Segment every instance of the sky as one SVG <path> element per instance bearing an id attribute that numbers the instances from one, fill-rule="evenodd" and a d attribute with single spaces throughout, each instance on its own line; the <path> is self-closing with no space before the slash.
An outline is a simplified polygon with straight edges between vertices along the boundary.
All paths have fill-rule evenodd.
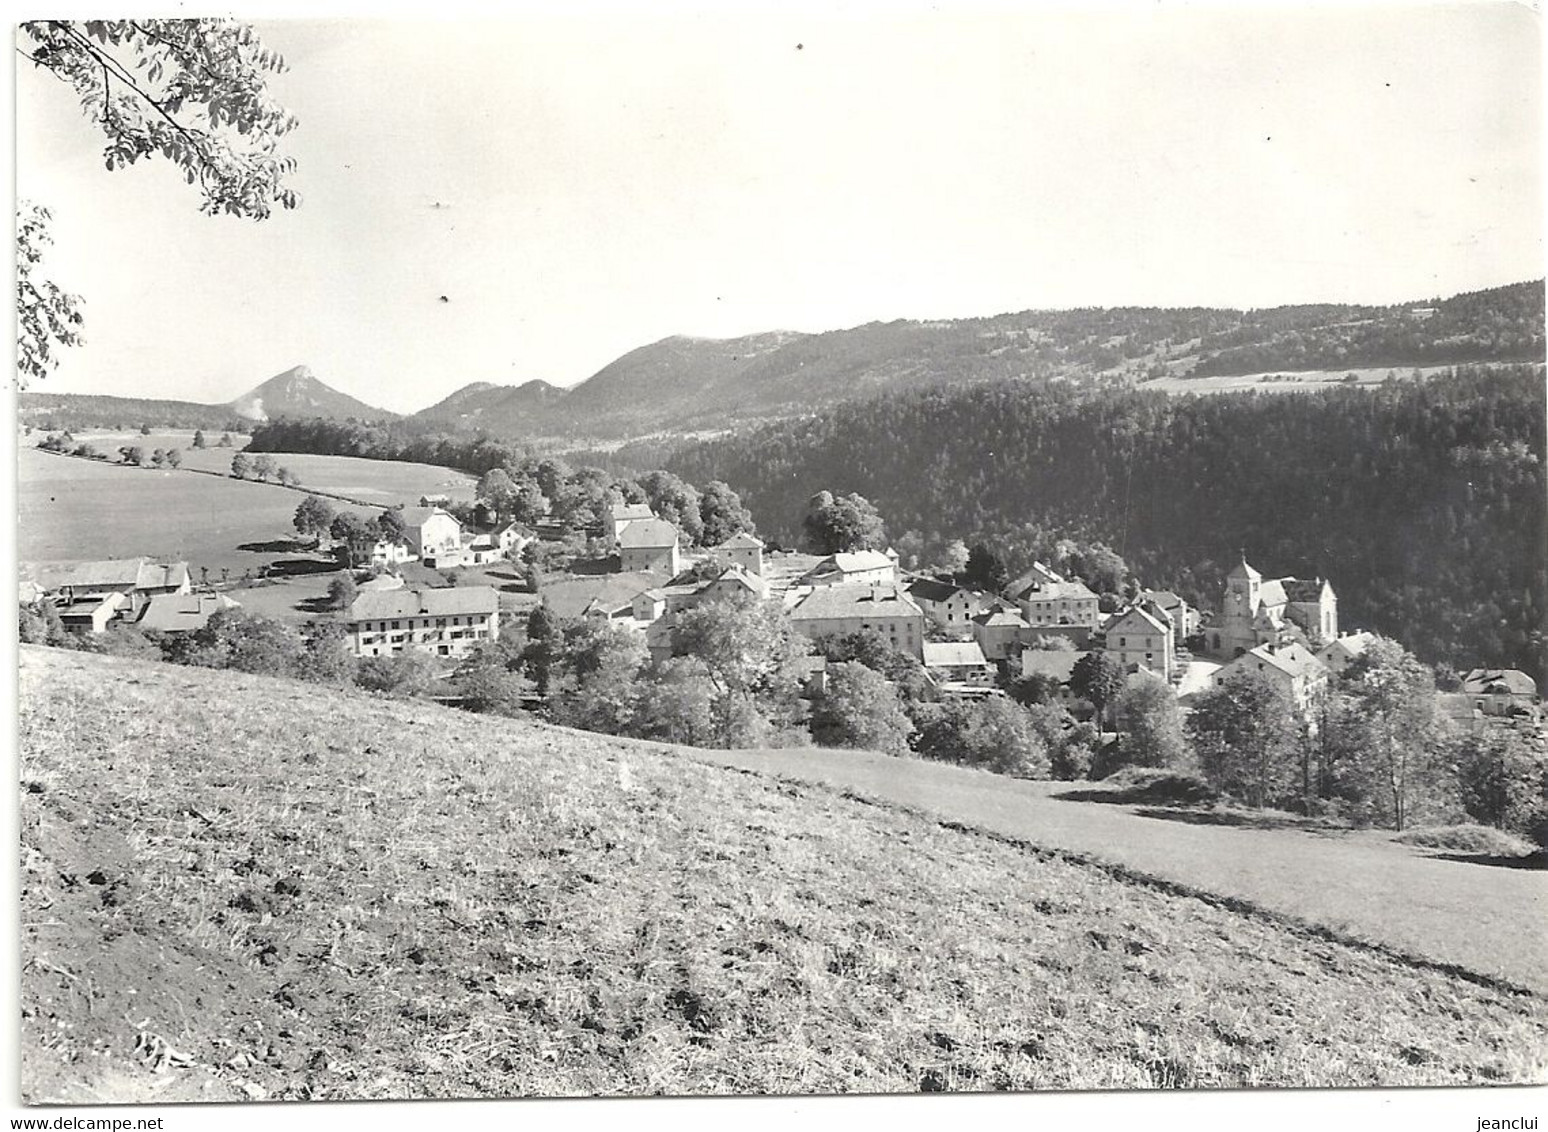
<path id="1" fill-rule="evenodd" d="M 626 351 L 674 334 L 724 337 L 775 329 L 816 331 L 880 320 L 979 316 L 1032 308 L 1130 305 L 1259 307 L 1307 301 L 1406 302 L 1542 276 L 1541 33 L 1536 13 L 1515 4 L 1206 7 L 1175 2 L 1078 10 L 1029 4 L 707 6 L 525 6 L 514 19 L 473 19 L 459 6 L 397 9 L 420 18 L 254 21 L 291 67 L 270 85 L 301 125 L 285 139 L 302 205 L 261 222 L 199 214 L 199 196 L 163 161 L 106 172 L 98 134 L 62 83 L 20 60 L 16 77 L 17 192 L 54 212 L 50 276 L 85 299 L 86 338 L 36 390 L 225 401 L 295 364 L 372 405 L 412 412 L 473 381 L 578 383 Z"/>

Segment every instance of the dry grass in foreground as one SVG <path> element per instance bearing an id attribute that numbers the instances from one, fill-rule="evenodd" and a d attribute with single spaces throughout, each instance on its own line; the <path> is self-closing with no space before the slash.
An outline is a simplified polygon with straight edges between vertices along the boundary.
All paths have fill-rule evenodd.
<path id="1" fill-rule="evenodd" d="M 184 1082 L 161 1097 L 379 1098 L 605 1094 L 1466 1084 L 1542 1080 L 1548 1012 L 1540 998 L 1487 988 L 967 833 L 913 815 L 700 764 L 665 749 L 254 677 L 27 648 L 21 669 L 23 1095 L 28 1098 L 144 1099 L 148 1082 Z"/>

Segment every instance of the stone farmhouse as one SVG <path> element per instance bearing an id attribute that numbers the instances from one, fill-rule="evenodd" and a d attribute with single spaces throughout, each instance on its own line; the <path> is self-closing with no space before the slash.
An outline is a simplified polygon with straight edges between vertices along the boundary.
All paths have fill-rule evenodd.
<path id="1" fill-rule="evenodd" d="M 1006 589 L 1006 596 L 1015 602 L 1022 618 L 1031 626 L 1081 626 L 1092 629 L 1098 626 L 1099 616 L 1098 596 L 1081 581 L 1065 579 L 1042 563 L 1035 563 L 1032 570 L 1013 581 Z"/>
<path id="2" fill-rule="evenodd" d="M 1256 647 L 1223 666 L 1212 677 L 1213 686 L 1218 687 L 1240 673 L 1246 672 L 1261 674 L 1283 690 L 1297 712 L 1305 718 L 1311 718 L 1315 704 L 1328 692 L 1331 673 L 1326 665 L 1301 643 L 1292 641 L 1285 643 L 1267 643 Z"/>
<path id="3" fill-rule="evenodd" d="M 972 632 L 972 618 L 982 610 L 984 603 L 983 596 L 949 581 L 920 576 L 908 584 L 908 594 L 935 625 L 943 629 L 967 635 Z"/>
<path id="4" fill-rule="evenodd" d="M 436 569 L 462 565 L 462 525 L 454 516 L 439 507 L 404 508 L 401 514 L 405 529 L 405 541 L 413 557 Z"/>
<path id="5" fill-rule="evenodd" d="M 56 578 L 48 592 L 51 597 L 66 603 L 90 599 L 99 599 L 110 593 L 123 594 L 137 608 L 153 594 L 191 593 L 191 582 L 186 562 L 158 563 L 144 557 L 127 559 L 77 563 Z"/>
<path id="6" fill-rule="evenodd" d="M 1331 673 L 1336 676 L 1342 675 L 1349 665 L 1361 656 L 1370 643 L 1375 639 L 1374 634 L 1362 631 L 1341 633 L 1316 652 L 1317 657 L 1329 668 Z"/>
<path id="7" fill-rule="evenodd" d="M 1532 713 L 1537 702 L 1537 685 L 1529 675 L 1519 670 L 1475 668 L 1463 675 L 1461 693 L 1471 701 L 1473 707 L 1486 716 L 1505 717 Z"/>
<path id="8" fill-rule="evenodd" d="M 898 581 L 898 557 L 895 552 L 865 550 L 861 551 L 835 553 L 824 558 L 798 580 L 798 585 L 818 587 L 840 585 L 888 585 Z"/>
<path id="9" fill-rule="evenodd" d="M 625 529 L 632 523 L 653 520 L 658 518 L 647 503 L 616 503 L 606 510 L 602 517 L 602 536 L 609 543 L 617 542 Z"/>
<path id="10" fill-rule="evenodd" d="M 398 655 L 411 649 L 444 659 L 464 656 L 485 641 L 499 638 L 498 594 L 491 586 L 473 586 L 436 589 L 404 588 L 358 594 L 345 616 L 350 648 L 357 657 Z"/>
<path id="11" fill-rule="evenodd" d="M 738 532 L 720 544 L 710 549 L 711 558 L 741 567 L 751 574 L 761 577 L 764 573 L 763 560 L 764 542 L 755 536 L 745 532 Z"/>
<path id="12" fill-rule="evenodd" d="M 682 560 L 678 530 L 672 523 L 653 517 L 629 521 L 617 536 L 622 572 L 651 572 L 674 576 L 682 570 Z"/>
<path id="13" fill-rule="evenodd" d="M 1168 615 L 1155 606 L 1148 604 L 1136 604 L 1109 617 L 1104 629 L 1106 653 L 1128 674 L 1143 668 L 1155 673 L 1163 680 L 1171 681 L 1177 671 L 1174 628 Z"/>
<path id="14" fill-rule="evenodd" d="M 1138 602 L 1150 603 L 1168 616 L 1174 631 L 1174 645 L 1181 650 L 1188 638 L 1199 630 L 1199 611 L 1191 607 L 1180 596 L 1169 590 L 1142 590 L 1137 597 Z"/>
<path id="15" fill-rule="evenodd" d="M 789 620 L 800 633 L 814 640 L 826 636 L 865 632 L 874 633 L 897 650 L 922 658 L 924 638 L 924 613 L 900 584 L 887 585 L 823 585 L 796 597 L 788 609 Z"/>
<path id="16" fill-rule="evenodd" d="M 1207 648 L 1222 657 L 1236 657 L 1262 644 L 1299 640 L 1317 649 L 1338 636 L 1337 599 L 1329 583 L 1321 578 L 1309 581 L 1288 577 L 1267 580 L 1243 558 L 1228 575 L 1221 612 L 1206 633 Z"/>
<path id="17" fill-rule="evenodd" d="M 1012 606 L 997 601 L 991 603 L 970 619 L 973 636 L 987 659 L 993 662 L 1004 661 L 1013 657 L 1031 640 L 1030 626 Z"/>
<path id="18" fill-rule="evenodd" d="M 60 574 L 46 592 L 46 599 L 53 602 L 65 627 L 79 631 L 100 632 L 115 618 L 136 619 L 152 598 L 158 595 L 191 593 L 192 585 L 186 562 L 157 563 L 147 558 L 138 558 L 77 563 Z"/>
<path id="19" fill-rule="evenodd" d="M 944 698 L 979 698 L 998 691 L 994 686 L 995 669 L 987 660 L 975 641 L 934 642 L 924 641 L 921 658 L 928 677 Z"/>

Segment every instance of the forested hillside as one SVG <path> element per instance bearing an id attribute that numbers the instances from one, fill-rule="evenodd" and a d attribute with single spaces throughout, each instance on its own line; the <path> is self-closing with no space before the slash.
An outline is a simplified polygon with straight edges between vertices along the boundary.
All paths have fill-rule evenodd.
<path id="1" fill-rule="evenodd" d="M 954 538 L 989 541 L 1016 563 L 1061 535 L 1108 543 L 1131 563 L 1145 583 L 1169 586 L 1212 605 L 1240 547 L 1267 574 L 1327 575 L 1339 594 L 1342 621 L 1390 634 L 1433 663 L 1514 665 L 1545 675 L 1542 613 L 1548 605 L 1545 577 L 1544 380 L 1540 366 L 1459 371 L 1430 380 L 1290 395 L 1170 396 L 1136 390 L 1081 394 L 1065 385 L 1001 382 L 844 404 L 824 413 L 685 448 L 669 462 L 670 469 L 694 483 L 723 478 L 739 492 L 765 534 L 794 542 L 807 499 L 820 489 L 864 494 L 879 507 L 895 539 L 915 531 L 929 551 Z"/>

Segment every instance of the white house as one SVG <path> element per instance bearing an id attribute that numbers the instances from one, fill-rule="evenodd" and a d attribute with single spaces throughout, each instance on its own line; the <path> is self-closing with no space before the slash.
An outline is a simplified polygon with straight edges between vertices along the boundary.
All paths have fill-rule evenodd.
<path id="1" fill-rule="evenodd" d="M 1283 690 L 1300 715 L 1309 716 L 1313 706 L 1323 695 L 1329 686 L 1330 674 L 1328 667 L 1299 642 L 1280 644 L 1271 643 L 1260 645 L 1241 655 L 1215 672 L 1212 679 L 1216 687 L 1243 672 L 1260 674 Z"/>
<path id="2" fill-rule="evenodd" d="M 908 586 L 909 595 L 937 626 L 966 634 L 971 633 L 973 616 L 980 612 L 984 604 L 984 596 L 950 582 L 928 577 L 920 577 L 911 581 Z"/>
<path id="3" fill-rule="evenodd" d="M 1156 607 L 1139 604 L 1114 614 L 1104 627 L 1107 653 L 1127 672 L 1135 665 L 1142 666 L 1158 674 L 1164 680 L 1170 681 L 1176 671 L 1174 630 L 1169 618 Z"/>
<path id="4" fill-rule="evenodd" d="M 396 655 L 412 649 L 439 657 L 460 657 L 473 650 L 481 642 L 499 638 L 498 594 L 488 585 L 434 589 L 407 588 L 359 593 L 346 615 L 346 626 L 352 651 L 359 657 Z"/>
<path id="5" fill-rule="evenodd" d="M 975 693 L 993 687 L 995 671 L 976 641 L 937 642 L 925 641 L 922 646 L 922 661 L 927 674 L 942 693 L 949 696 Z"/>
<path id="6" fill-rule="evenodd" d="M 433 568 L 462 565 L 462 525 L 454 516 L 439 507 L 403 509 L 401 515 L 405 528 L 405 540 L 414 557 Z"/>
<path id="7" fill-rule="evenodd" d="M 1375 638 L 1374 634 L 1364 631 L 1343 632 L 1317 650 L 1316 655 L 1335 675 L 1340 675 L 1357 659 L 1364 654 L 1365 650 Z"/>
<path id="8" fill-rule="evenodd" d="M 130 604 L 128 596 L 120 592 L 109 592 L 98 596 L 81 599 L 59 607 L 57 611 L 62 625 L 67 630 L 77 632 L 102 633 L 109 623 L 121 613 L 126 612 Z"/>
<path id="9" fill-rule="evenodd" d="M 836 553 L 821 560 L 799 580 L 799 584 L 816 587 L 839 585 L 886 585 L 897 581 L 897 557 L 895 553 L 870 550 Z"/>
<path id="10" fill-rule="evenodd" d="M 846 635 L 857 632 L 875 633 L 897 650 L 922 658 L 924 614 L 901 586 L 893 585 L 830 585 L 817 587 L 797 599 L 787 613 L 793 626 L 805 636 L 814 639 L 830 635 Z"/>
<path id="11" fill-rule="evenodd" d="M 761 577 L 763 573 L 763 552 L 765 545 L 762 540 L 746 532 L 738 532 L 720 544 L 712 548 L 710 552 L 712 556 L 732 564 L 740 566 L 750 573 Z"/>
<path id="12" fill-rule="evenodd" d="M 622 572 L 654 572 L 674 576 L 681 571 L 681 557 L 678 530 L 670 523 L 653 517 L 627 522 L 618 537 Z"/>
<path id="13" fill-rule="evenodd" d="M 605 510 L 602 518 L 603 526 L 603 537 L 609 542 L 616 542 L 624 530 L 632 523 L 656 519 L 655 514 L 647 503 L 617 503 Z"/>
<path id="14" fill-rule="evenodd" d="M 1007 605 L 997 602 L 987 606 L 971 618 L 973 636 L 987 659 L 991 661 L 1003 661 L 1015 654 L 1028 639 L 1030 627 L 1015 609 Z"/>

